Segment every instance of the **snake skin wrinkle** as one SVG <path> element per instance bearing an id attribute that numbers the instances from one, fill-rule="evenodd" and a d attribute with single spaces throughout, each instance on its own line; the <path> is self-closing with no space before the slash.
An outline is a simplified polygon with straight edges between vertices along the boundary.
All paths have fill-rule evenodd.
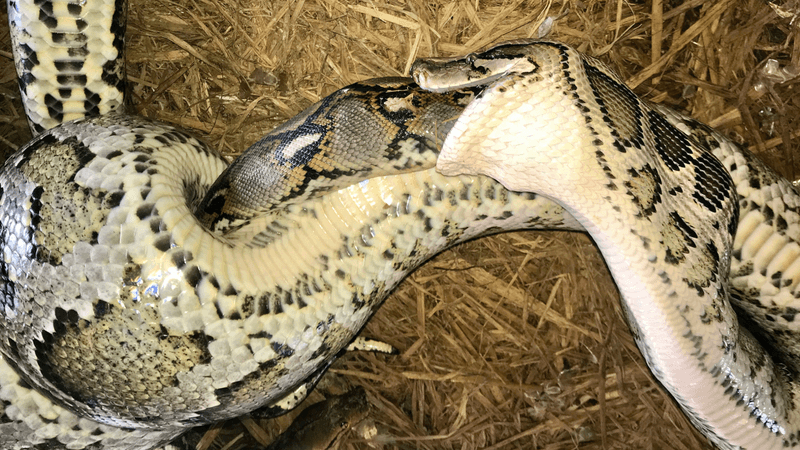
<path id="1" fill-rule="evenodd" d="M 504 43 L 468 57 L 419 60 L 411 70 L 422 87 L 442 92 L 467 86 L 486 86 L 481 95 L 465 109 L 448 135 L 436 166 L 445 175 L 479 174 L 491 176 L 511 190 L 536 192 L 559 203 L 582 224 L 597 244 L 619 288 L 629 325 L 650 369 L 680 405 L 693 424 L 721 449 L 772 449 L 796 447 L 800 438 L 797 323 L 800 293 L 800 197 L 789 181 L 781 178 L 754 157 L 708 127 L 668 109 L 639 100 L 609 68 L 561 43 L 529 40 Z"/>

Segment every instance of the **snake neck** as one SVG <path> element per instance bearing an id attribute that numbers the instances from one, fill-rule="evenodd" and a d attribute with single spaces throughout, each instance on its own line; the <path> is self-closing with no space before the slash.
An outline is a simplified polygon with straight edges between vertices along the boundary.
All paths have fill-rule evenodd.
<path id="1" fill-rule="evenodd" d="M 273 221 L 287 205 L 298 204 L 374 177 L 427 170 L 435 165 L 439 147 L 452 126 L 453 120 L 479 91 L 475 89 L 465 89 L 443 94 L 435 94 L 422 90 L 408 78 L 378 78 L 353 84 L 337 91 L 308 108 L 265 136 L 240 155 L 217 179 L 196 209 L 197 215 L 206 227 L 236 241 L 246 241 L 254 232 L 260 232 L 266 221 Z"/>

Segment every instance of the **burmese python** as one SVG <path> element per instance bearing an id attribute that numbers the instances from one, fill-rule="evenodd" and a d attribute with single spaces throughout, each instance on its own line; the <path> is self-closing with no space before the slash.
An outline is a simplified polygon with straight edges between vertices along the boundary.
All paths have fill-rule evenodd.
<path id="1" fill-rule="evenodd" d="M 280 410 L 298 403 L 406 273 L 442 249 L 473 237 L 510 229 L 582 229 L 581 224 L 551 200 L 533 193 L 514 193 L 486 177 L 446 177 L 435 172 L 437 144 L 453 126 L 448 119 L 458 114 L 477 89 L 441 94 L 426 93 L 406 79 L 379 79 L 353 85 L 327 97 L 263 139 L 225 171 L 226 162 L 203 144 L 175 128 L 116 112 L 64 124 L 42 134 L 11 158 L 0 172 L 0 237 L 3 245 L 0 389 L 0 443 L 3 448 L 143 448 L 163 444 L 189 427 L 235 416 L 265 405 Z M 437 69 L 461 79 L 463 69 L 481 85 L 508 71 L 508 61 L 519 62 L 533 80 L 545 73 L 562 83 L 553 94 L 574 107 L 575 124 L 600 137 L 583 142 L 608 177 L 599 185 L 626 191 L 631 198 L 623 210 L 664 217 L 665 246 L 642 234 L 637 239 L 664 251 L 674 265 L 705 258 L 705 271 L 691 271 L 688 283 L 702 299 L 710 286 L 725 294 L 726 259 L 731 256 L 730 296 L 751 320 L 770 332 L 760 336 L 783 357 L 780 371 L 752 339 L 738 335 L 724 298 L 716 298 L 699 322 L 724 324 L 726 350 L 739 352 L 729 377 L 719 380 L 727 391 L 714 399 L 732 403 L 732 412 L 756 412 L 732 431 L 703 410 L 686 413 L 720 445 L 765 434 L 779 445 L 797 445 L 793 396 L 796 354 L 789 330 L 797 310 L 793 308 L 797 225 L 795 190 L 751 156 L 701 124 L 639 101 L 604 65 L 558 44 L 505 44 Z M 704 164 L 712 178 L 691 188 L 662 183 L 656 165 L 623 166 L 604 155 L 639 146 L 655 147 L 664 165 L 683 168 Z M 91 111 L 104 113 L 103 99 L 76 64 L 54 64 L 61 99 L 42 94 L 48 117 L 67 117 L 69 99 L 83 93 Z M 720 216 L 705 223 L 660 210 L 660 198 L 672 195 L 718 209 Z M 35 74 L 47 51 L 18 44 L 17 64 L 25 87 L 33 92 L 41 80 Z M 649 352 L 650 331 L 629 311 L 633 327 L 658 377 L 664 368 Z M 712 359 L 714 343 L 703 335 L 687 335 L 702 358 Z M 68 56 L 81 55 L 85 46 L 77 36 L 86 27 L 78 20 L 64 26 L 79 45 Z M 119 87 L 119 67 L 107 61 L 99 79 Z M 9 12 L 33 7 L 33 18 L 54 17 L 43 7 L 9 1 Z M 737 212 L 741 218 L 730 254 L 724 244 L 736 227 Z M 108 23 L 119 35 L 122 18 L 112 12 Z M 700 234 L 716 222 L 717 241 Z M 680 388 L 666 379 L 665 384 L 680 399 Z M 560 125 L 562 118 L 556 113 L 546 119 Z M 83 6 L 67 10 L 75 16 L 84 12 Z"/>

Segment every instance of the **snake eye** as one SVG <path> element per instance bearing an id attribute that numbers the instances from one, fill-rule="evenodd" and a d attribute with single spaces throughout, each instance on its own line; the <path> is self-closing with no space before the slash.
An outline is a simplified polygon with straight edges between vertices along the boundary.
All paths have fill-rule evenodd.
<path id="1" fill-rule="evenodd" d="M 470 65 L 474 65 L 476 60 L 477 60 L 477 57 L 475 53 L 471 53 L 467 55 L 466 55 L 465 59 L 468 64 Z"/>

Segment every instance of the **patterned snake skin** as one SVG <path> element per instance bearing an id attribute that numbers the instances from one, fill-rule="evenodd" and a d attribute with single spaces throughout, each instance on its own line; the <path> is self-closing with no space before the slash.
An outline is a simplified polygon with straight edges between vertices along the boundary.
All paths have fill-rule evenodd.
<path id="1" fill-rule="evenodd" d="M 537 192 L 558 202 L 582 224 L 597 244 L 620 290 L 623 306 L 633 334 L 652 372 L 676 400 L 693 423 L 720 448 L 774 449 L 798 446 L 800 385 L 794 379 L 799 367 L 795 319 L 800 303 L 800 217 L 797 213 L 800 197 L 789 181 L 779 177 L 752 156 L 706 126 L 637 98 L 607 66 L 560 43 L 516 40 L 464 58 L 419 60 L 412 71 L 421 86 L 438 91 L 480 85 L 488 85 L 460 116 L 445 142 L 436 166 L 444 175 L 479 174 L 492 176 L 514 191 Z M 738 308 L 751 330 L 740 327 L 734 308 Z"/>
<path id="2" fill-rule="evenodd" d="M 452 121 L 479 90 L 431 95 L 407 80 L 382 79 L 359 83 L 333 94 L 265 137 L 231 165 L 190 135 L 171 127 L 113 111 L 120 85 L 117 63 L 101 62 L 100 79 L 113 89 L 106 96 L 78 66 L 43 57 L 49 50 L 26 43 L 31 31 L 14 32 L 16 62 L 33 107 L 46 104 L 39 117 L 68 118 L 69 98 L 81 92 L 90 111 L 104 115 L 63 124 L 43 133 L 9 159 L 0 171 L 0 315 L 0 448 L 150 449 L 169 441 L 190 427 L 234 417 L 264 406 L 279 411 L 301 400 L 406 274 L 442 249 L 478 236 L 514 229 L 584 229 L 565 209 L 542 195 L 511 192 L 482 175 L 449 177 L 436 173 L 437 144 L 451 130 Z M 587 131 L 604 126 L 606 143 L 654 146 L 665 164 L 691 168 L 703 161 L 717 176 L 692 188 L 661 183 L 659 169 L 640 164 L 627 173 L 608 159 L 608 172 L 633 199 L 627 202 L 642 214 L 666 215 L 664 243 L 651 239 L 680 268 L 702 255 L 708 261 L 707 270 L 684 274 L 699 298 L 711 298 L 713 287 L 725 294 L 725 260 L 731 259 L 730 298 L 756 324 L 761 343 L 779 349 L 780 371 L 745 330 L 738 334 L 723 295 L 700 315 L 685 314 L 690 348 L 675 346 L 672 350 L 718 378 L 725 391 L 713 399 L 752 416 L 723 427 L 716 416 L 690 410 L 686 412 L 722 449 L 763 438 L 779 446 L 797 445 L 793 376 L 797 354 L 789 334 L 796 310 L 792 305 L 799 272 L 795 191 L 755 159 L 703 125 L 642 103 L 603 65 L 558 45 L 544 44 L 546 57 L 534 62 L 561 79 L 565 100 L 577 106 L 576 125 Z M 8 1 L 13 29 L 43 31 L 53 37 L 74 33 L 69 41 L 80 41 L 87 19 L 74 18 L 88 11 L 92 0 L 65 7 L 69 20 L 48 4 Z M 718 240 L 709 241 L 693 221 L 661 209 L 659 199 L 677 193 L 718 207 Z M 493 73 L 510 59 L 493 57 L 506 46 L 467 58 L 476 69 Z M 642 324 L 627 303 L 640 344 L 661 336 Z M 592 140 L 586 145 L 595 161 L 618 149 Z M 43 92 L 49 80 L 77 82 L 77 88 L 56 88 L 62 98 Z M 698 323 L 724 324 L 715 342 Z M 124 16 L 111 13 L 109 25 L 119 35 Z M 657 376 L 666 367 L 643 346 Z M 733 233 L 737 206 L 740 219 L 730 254 L 724 244 Z M 722 352 L 729 366 L 702 365 Z M 22 17 L 52 17 L 27 29 Z M 110 39 L 111 53 L 119 54 L 119 39 Z M 86 44 L 66 53 L 71 57 L 93 46 Z M 544 120 L 560 125 L 564 119 L 555 113 Z"/>

